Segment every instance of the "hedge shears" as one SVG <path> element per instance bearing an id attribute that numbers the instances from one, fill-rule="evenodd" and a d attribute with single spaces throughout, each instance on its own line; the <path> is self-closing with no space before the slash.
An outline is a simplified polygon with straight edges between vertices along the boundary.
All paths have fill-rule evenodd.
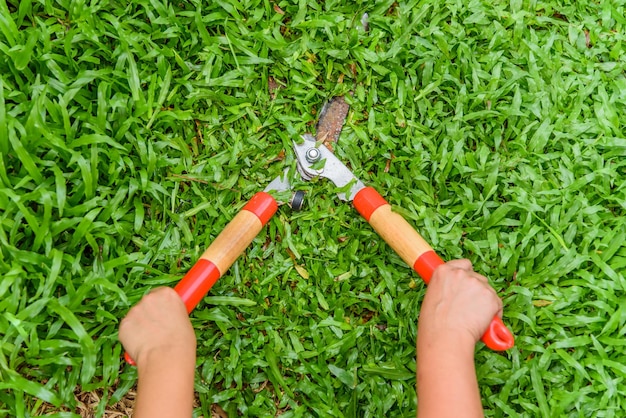
<path id="1" fill-rule="evenodd" d="M 366 219 L 373 228 L 418 275 L 428 284 L 436 268 L 445 263 L 418 232 L 400 215 L 392 210 L 391 206 L 374 188 L 365 186 L 325 145 L 310 134 L 306 134 L 293 142 L 293 149 L 296 159 L 296 168 L 299 175 L 303 180 L 308 181 L 319 178 L 326 178 L 342 191 L 337 195 L 341 200 L 351 202 L 362 217 Z M 276 212 L 280 203 L 287 203 L 299 210 L 302 204 L 302 192 L 295 193 L 289 202 L 279 202 L 272 195 L 291 190 L 288 168 L 262 191 L 256 193 L 222 231 L 175 287 L 184 303 L 189 314 L 218 280 L 244 251 Z M 481 340 L 491 349 L 500 351 L 510 349 L 514 344 L 514 337 L 498 316 L 495 316 Z"/>

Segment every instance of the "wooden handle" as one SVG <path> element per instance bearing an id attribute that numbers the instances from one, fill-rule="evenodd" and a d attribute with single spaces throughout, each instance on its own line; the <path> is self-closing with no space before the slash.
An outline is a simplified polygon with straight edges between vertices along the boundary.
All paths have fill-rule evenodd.
<path id="1" fill-rule="evenodd" d="M 231 266 L 238 257 L 246 249 L 277 210 L 278 206 L 274 198 L 266 192 L 258 192 L 230 222 L 207 249 L 196 263 L 181 280 L 176 286 L 175 289 L 185 304 L 188 312 L 190 313 L 216 282 Z"/>
<path id="2" fill-rule="evenodd" d="M 435 269 L 444 262 L 416 230 L 400 215 L 392 211 L 391 207 L 377 191 L 370 187 L 366 187 L 357 193 L 354 199 L 354 205 L 359 212 L 370 224 L 374 229 L 394 250 L 403 260 L 417 272 L 427 285 Z"/>
<path id="3" fill-rule="evenodd" d="M 391 207 L 377 191 L 369 186 L 358 192 L 354 199 L 354 205 L 357 210 L 370 224 L 374 229 L 394 250 L 401 258 L 419 274 L 426 284 L 428 284 L 436 268 L 445 263 L 415 229 L 400 215 L 392 211 Z M 501 351 L 514 347 L 514 336 L 503 323 L 500 318 L 496 316 L 482 338 L 483 342 L 491 349 Z"/>
<path id="4" fill-rule="evenodd" d="M 198 260 L 174 288 L 185 304 L 188 314 L 192 311 L 222 275 L 226 272 L 249 245 L 275 213 L 278 207 L 276 200 L 266 192 L 258 192 L 227 225 L 211 244 Z M 126 352 L 125 359 L 131 365 L 136 364 Z"/>

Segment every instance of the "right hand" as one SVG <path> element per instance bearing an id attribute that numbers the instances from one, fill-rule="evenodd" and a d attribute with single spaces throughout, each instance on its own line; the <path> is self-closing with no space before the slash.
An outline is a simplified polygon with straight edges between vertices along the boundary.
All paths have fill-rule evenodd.
<path id="1" fill-rule="evenodd" d="M 473 346 L 479 341 L 496 314 L 502 317 L 502 302 L 488 282 L 487 278 L 473 271 L 471 261 L 463 259 L 451 261 L 437 268 L 428 286 L 422 305 L 419 318 L 418 333 L 420 340 L 433 342 L 441 338 L 446 339 L 452 338 L 460 343 L 465 341 Z"/>
<path id="2" fill-rule="evenodd" d="M 149 358 L 156 356 L 166 359 L 176 356 L 183 356 L 195 359 L 196 341 L 194 330 L 191 324 L 184 304 L 180 297 L 172 288 L 162 287 L 154 290 L 143 297 L 140 302 L 133 307 L 121 322 L 119 332 L 119 338 L 129 356 L 134 360 L 139 368 Z"/>

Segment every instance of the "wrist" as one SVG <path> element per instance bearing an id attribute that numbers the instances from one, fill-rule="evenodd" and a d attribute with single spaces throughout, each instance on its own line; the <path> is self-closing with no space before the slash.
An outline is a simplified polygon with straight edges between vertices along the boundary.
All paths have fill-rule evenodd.
<path id="1" fill-rule="evenodd" d="M 184 345 L 175 345 L 152 347 L 141 353 L 137 365 L 138 376 L 136 404 L 133 416 L 137 418 L 168 417 L 190 417 L 193 412 L 195 363 L 195 343 L 190 346 Z"/>
<path id="2" fill-rule="evenodd" d="M 417 342 L 417 347 L 419 351 L 452 352 L 460 354 L 470 354 L 473 356 L 476 342 L 473 336 L 468 332 L 460 332 L 438 331 L 424 330 L 420 328 L 418 331 Z"/>
<path id="3" fill-rule="evenodd" d="M 149 367 L 153 365 L 158 365 L 162 367 L 169 364 L 174 364 L 180 367 L 181 366 L 189 364 L 192 368 L 195 367 L 196 352 L 195 348 L 195 344 L 184 345 L 171 344 L 173 345 L 167 345 L 147 348 L 139 353 L 136 360 L 138 370 Z"/>
<path id="4" fill-rule="evenodd" d="M 475 371 L 474 356 L 474 343 L 472 337 L 456 333 L 437 333 L 425 334 L 422 329 L 418 334 L 417 371 L 418 417 L 483 417 L 482 409 Z"/>

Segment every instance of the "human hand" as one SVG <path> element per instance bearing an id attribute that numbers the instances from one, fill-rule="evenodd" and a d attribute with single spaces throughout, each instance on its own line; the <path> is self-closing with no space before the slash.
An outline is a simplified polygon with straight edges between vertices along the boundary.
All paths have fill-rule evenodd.
<path id="1" fill-rule="evenodd" d="M 502 316 L 502 303 L 494 290 L 488 283 L 487 278 L 473 271 L 471 261 L 463 259 L 451 261 L 439 267 L 435 271 L 427 289 L 421 308 L 418 327 L 418 340 L 432 342 L 442 339 L 459 343 L 465 342 L 473 347 L 480 339 L 489 326 L 495 315 Z"/>
<path id="2" fill-rule="evenodd" d="M 121 322 L 119 332 L 119 338 L 129 356 L 134 360 L 139 368 L 150 358 L 157 357 L 168 360 L 175 356 L 186 356 L 195 360 L 196 342 L 195 334 L 183 302 L 179 296 L 172 288 L 162 287 L 154 290 L 143 297 L 140 302 L 133 307 Z"/>

